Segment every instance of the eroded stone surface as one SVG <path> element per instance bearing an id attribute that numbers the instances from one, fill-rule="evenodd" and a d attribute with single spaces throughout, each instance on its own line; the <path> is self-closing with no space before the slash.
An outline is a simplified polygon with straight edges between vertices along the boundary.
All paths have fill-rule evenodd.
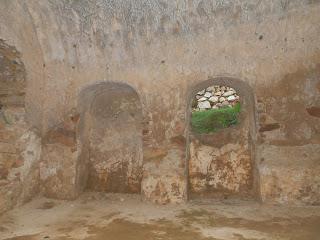
<path id="1" fill-rule="evenodd" d="M 126 86 L 111 85 L 110 88 L 106 87 L 106 90 L 95 98 L 90 110 L 90 115 L 86 120 L 88 125 L 89 151 L 90 158 L 88 164 L 88 189 L 98 191 L 132 193 L 141 193 L 141 183 L 143 168 L 142 129 L 142 119 L 141 104 L 138 96 L 134 90 Z"/>
<path id="2" fill-rule="evenodd" d="M 259 167 L 261 190 L 261 196 L 263 201 L 281 204 L 318 205 L 319 205 L 320 189 L 320 179 L 319 175 L 320 167 L 319 162 L 320 150 L 318 145 L 314 144 L 309 144 L 302 146 L 268 146 L 266 145 L 260 146 L 259 156 L 261 160 Z"/>
<path id="3" fill-rule="evenodd" d="M 261 191 L 261 196 L 263 201 L 285 204 L 306 204 L 319 205 L 319 181 L 318 177 L 320 158 L 319 152 L 320 142 L 320 123 L 316 117 L 305 109 L 315 109 L 307 106 L 315 106 L 320 104 L 320 92 L 317 86 L 320 81 L 319 66 L 315 68 L 307 69 L 302 69 L 295 72 L 284 77 L 276 88 L 265 90 L 267 95 L 261 98 L 259 112 L 260 132 L 259 136 L 261 141 L 257 155 L 257 162 L 259 170 Z M 282 96 L 286 93 L 286 99 Z M 271 92 L 270 96 L 266 96 Z M 277 102 L 282 104 L 275 104 Z"/>
<path id="4" fill-rule="evenodd" d="M 179 159 L 183 159 L 182 157 L 185 153 L 183 148 L 175 148 L 171 150 L 164 153 L 153 158 L 145 159 L 144 170 L 142 182 L 142 194 L 144 199 L 148 199 L 156 203 L 162 204 L 171 203 L 180 203 L 185 201 L 187 193 L 186 185 L 186 181 L 184 169 L 184 164 L 180 161 L 176 161 Z"/>
<path id="5" fill-rule="evenodd" d="M 14 47 L 7 44 L 0 38 L 0 101 L 1 105 L 7 105 L 24 106 L 25 101 L 25 93 L 26 83 L 25 68 L 21 60 L 21 55 Z"/>
<path id="6" fill-rule="evenodd" d="M 219 196 L 219 194 L 225 197 L 231 194 L 239 194 L 243 196 L 248 195 L 248 193 L 252 187 L 252 167 L 250 153 L 247 145 L 235 144 L 230 143 L 218 148 L 200 145 L 193 142 L 190 149 L 191 153 L 189 174 L 191 191 L 192 195 L 196 195 L 196 194 L 213 196 L 215 195 Z"/>
<path id="7" fill-rule="evenodd" d="M 14 47 L 6 43 L 4 40 L 0 39 L 0 214 L 18 204 L 22 204 L 31 199 L 39 193 L 39 166 L 41 154 L 41 138 L 39 132 L 36 128 L 32 128 L 26 119 L 26 112 L 24 107 L 25 103 L 26 83 L 26 70 L 21 58 L 20 52 Z"/>
<path id="8" fill-rule="evenodd" d="M 40 167 L 40 176 L 42 192 L 48 197 L 67 199 L 74 199 L 79 193 L 77 185 L 77 174 L 78 166 L 79 146 L 77 146 L 76 137 L 76 127 L 78 122 L 78 118 L 75 114 L 71 113 L 67 115 L 67 116 L 64 122 L 49 131 L 43 138 L 42 153 Z"/>
<path id="9" fill-rule="evenodd" d="M 23 107 L 11 107 L 9 108 L 2 109 L 2 114 L 5 114 L 6 120 L 2 117 L 0 120 L 0 213 L 1 213 L 11 208 L 17 204 L 21 204 L 33 198 L 37 194 L 39 193 L 39 166 L 41 150 L 41 139 L 38 134 L 38 133 L 31 129 L 28 129 L 27 125 L 24 119 L 25 115 L 25 111 Z"/>
<path id="10" fill-rule="evenodd" d="M 21 61 L 16 61 L 26 67 L 26 111 L 28 123 L 24 132 L 33 127 L 37 128 L 44 144 L 41 158 L 40 173 L 43 191 L 57 198 L 72 198 L 86 187 L 89 152 L 82 146 L 90 143 L 81 138 L 82 125 L 68 126 L 68 112 L 77 107 L 82 89 L 103 82 L 125 83 L 135 89 L 142 103 L 143 119 L 143 152 L 149 152 L 143 171 L 146 176 L 142 183 L 142 191 L 146 198 L 156 202 L 174 202 L 186 198 L 187 177 L 185 168 L 189 142 L 176 139 L 178 143 L 171 143 L 172 139 L 181 136 L 188 140 L 186 128 L 189 124 L 187 106 L 191 99 L 187 92 L 193 91 L 195 86 L 208 80 L 218 80 L 224 76 L 233 76 L 224 83 L 231 86 L 236 78 L 252 87 L 257 105 L 255 119 L 251 124 L 257 127 L 258 134 L 250 137 L 258 148 L 253 160 L 257 165 L 264 160 L 256 156 L 269 154 L 276 147 L 280 157 L 283 177 L 276 180 L 277 185 L 292 188 L 286 181 L 295 181 L 295 176 L 313 169 L 311 174 L 317 176 L 317 164 L 310 166 L 301 161 L 302 169 L 290 170 L 290 159 L 282 156 L 292 147 L 296 147 L 304 154 L 308 154 L 310 143 L 317 149 L 320 144 L 320 130 L 318 112 L 319 104 L 319 65 L 320 61 L 319 42 L 319 2 L 306 0 L 280 1 L 189 1 L 131 1 L 127 0 L 111 1 L 1 1 L 0 8 L 0 41 L 20 53 Z M 17 160 L 15 154 L 24 150 L 16 150 L 16 141 L 21 135 L 11 137 L 6 125 L 1 146 L 4 158 L 1 164 L 0 177 L 6 180 L 0 184 L 6 186 L 8 177 L 15 180 L 15 171 L 11 171 L 12 165 L 23 166 L 23 160 Z M 300 201 L 300 194 L 281 190 L 281 203 Z M 303 191 L 303 204 L 317 204 L 317 190 Z M 278 192 L 275 196 L 269 188 L 261 188 L 261 195 L 273 201 L 279 201 Z M 267 159 L 264 167 L 277 175 L 281 173 Z M 297 186 L 308 186 L 312 179 L 298 178 Z M 5 194 L 18 194 L 20 189 L 13 187 L 5 189 Z M 1 76 L 14 76 L 7 73 L 1 64 Z M 267 173 L 261 186 L 273 178 Z M 5 63 L 14 63 L 14 58 L 6 57 Z M 220 146 L 213 151 L 220 153 Z M 221 91 L 215 96 L 223 96 Z M 26 138 L 33 142 L 36 138 Z M 284 174 L 288 168 L 290 173 Z"/>

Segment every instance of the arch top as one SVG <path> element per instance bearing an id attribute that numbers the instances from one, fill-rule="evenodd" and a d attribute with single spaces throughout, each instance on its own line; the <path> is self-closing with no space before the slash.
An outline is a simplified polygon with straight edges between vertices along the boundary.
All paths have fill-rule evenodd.
<path id="1" fill-rule="evenodd" d="M 131 85 L 125 82 L 109 81 L 99 81 L 92 84 L 84 86 L 80 91 L 79 97 L 84 97 L 82 96 L 87 95 L 93 92 L 96 94 L 100 92 L 103 92 L 107 90 L 131 90 L 137 93 L 138 93 L 137 89 L 136 89 Z"/>
<path id="2" fill-rule="evenodd" d="M 141 101 L 140 95 L 136 88 L 127 83 L 123 82 L 111 81 L 100 81 L 86 86 L 81 89 L 78 95 L 78 100 L 77 98 L 78 104 L 78 111 L 83 112 L 84 110 L 89 108 L 95 97 L 101 94 L 106 93 L 112 91 L 117 91 L 126 92 L 135 95 Z"/>
<path id="3" fill-rule="evenodd" d="M 188 99 L 192 99 L 192 98 L 195 94 L 203 89 L 213 85 L 219 85 L 228 86 L 234 88 L 237 92 L 238 93 L 245 98 L 249 99 L 251 101 L 255 100 L 254 99 L 254 92 L 252 88 L 249 83 L 239 78 L 226 76 L 219 76 L 215 77 L 211 77 L 206 80 L 195 83 L 194 85 L 189 88 L 188 95 Z"/>

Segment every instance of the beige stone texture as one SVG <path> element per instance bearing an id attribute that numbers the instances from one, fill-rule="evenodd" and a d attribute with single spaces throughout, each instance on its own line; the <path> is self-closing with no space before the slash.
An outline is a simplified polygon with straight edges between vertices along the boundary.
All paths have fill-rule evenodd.
<path id="1" fill-rule="evenodd" d="M 13 151 L 24 156 L 21 176 L 33 176 L 30 166 L 40 161 L 31 184 L 26 180 L 16 185 L 13 169 L 8 175 L 2 167 L 0 174 L 12 177 L 7 188 L 0 185 L 2 209 L 6 209 L 18 201 L 22 189 L 33 186 L 40 186 L 41 193 L 47 196 L 63 199 L 75 198 L 86 189 L 89 173 L 87 168 L 91 153 L 86 147 L 90 142 L 86 134 L 87 128 L 83 106 L 93 104 L 94 92 L 88 97 L 82 94 L 87 88 L 112 82 L 125 84 L 134 90 L 140 100 L 142 115 L 141 142 L 142 167 L 141 192 L 146 200 L 162 203 L 186 201 L 188 197 L 188 160 L 190 156 L 190 135 L 189 122 L 191 94 L 200 84 L 210 81 L 211 85 L 224 83 L 236 89 L 240 96 L 250 92 L 252 106 L 250 118 L 250 140 L 247 146 L 251 146 L 250 158 L 252 163 L 253 188 L 257 198 L 266 201 L 297 204 L 319 204 L 318 180 L 315 176 L 319 175 L 319 158 L 318 154 L 308 155 L 311 148 L 316 154 L 320 146 L 320 73 L 319 69 L 320 63 L 320 1 L 301 0 L 283 1 L 274 0 L 222 1 L 211 0 L 207 1 L 165 0 L 138 1 L 122 0 L 115 1 L 101 0 L 88 1 L 84 0 L 39 1 L 33 0 L 1 0 L 0 5 L 0 40 L 7 45 L 15 48 L 25 69 L 25 104 L 26 118 L 25 125 L 13 140 L 13 144 L 1 143 L 2 154 Z M 308 156 L 305 162 L 297 155 L 285 155 L 293 149 Z M 15 159 L 7 155 L 1 161 L 1 166 Z M 18 141 L 23 135 L 26 142 L 18 145 L 20 150 L 15 150 Z M 243 82 L 241 90 L 232 85 L 236 82 Z M 28 148 L 33 149 L 34 156 L 29 159 Z M 276 184 L 276 189 L 282 189 L 280 194 L 268 183 Z M 8 193 L 13 201 L 2 200 Z M 296 182 L 295 187 L 287 182 Z M 222 153 L 220 148 L 213 151 Z M 40 183 L 36 183 L 37 175 Z M 277 156 L 272 153 L 276 150 Z"/>
<path id="2" fill-rule="evenodd" d="M 0 214 L 5 211 L 13 207 L 17 204 L 22 204 L 31 199 L 39 193 L 39 167 L 41 152 L 41 139 L 38 133 L 32 129 L 28 129 L 25 121 L 24 120 L 25 112 L 23 107 L 12 107 L 10 108 L 6 108 L 5 113 L 6 119 L 11 122 L 5 122 L 2 117 L 0 121 Z"/>

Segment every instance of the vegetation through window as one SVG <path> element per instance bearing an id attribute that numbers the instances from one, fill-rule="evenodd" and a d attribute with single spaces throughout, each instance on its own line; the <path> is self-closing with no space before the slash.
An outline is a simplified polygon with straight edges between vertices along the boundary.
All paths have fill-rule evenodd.
<path id="1" fill-rule="evenodd" d="M 214 132 L 235 125 L 239 123 L 238 117 L 241 109 L 240 102 L 240 98 L 232 87 L 214 85 L 207 88 L 203 90 L 198 92 L 195 96 L 192 102 L 192 112 L 191 121 L 192 129 L 195 133 L 202 134 Z"/>

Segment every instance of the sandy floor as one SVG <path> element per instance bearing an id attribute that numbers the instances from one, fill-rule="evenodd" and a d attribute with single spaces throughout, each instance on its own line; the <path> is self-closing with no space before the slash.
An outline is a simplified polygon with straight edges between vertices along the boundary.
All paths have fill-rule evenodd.
<path id="1" fill-rule="evenodd" d="M 275 240 L 279 239 L 302 240 L 320 240 L 320 207 L 307 207 L 293 208 L 261 205 L 250 202 L 191 202 L 187 204 L 159 206 L 148 203 L 141 202 L 139 196 L 131 195 L 87 193 L 75 201 L 60 201 L 41 198 L 35 200 L 0 217 L 0 239 L 34 240 L 39 239 L 56 239 L 60 240 L 73 239 L 100 240 L 159 240 L 163 239 L 192 240 L 196 239 L 239 240 Z"/>

